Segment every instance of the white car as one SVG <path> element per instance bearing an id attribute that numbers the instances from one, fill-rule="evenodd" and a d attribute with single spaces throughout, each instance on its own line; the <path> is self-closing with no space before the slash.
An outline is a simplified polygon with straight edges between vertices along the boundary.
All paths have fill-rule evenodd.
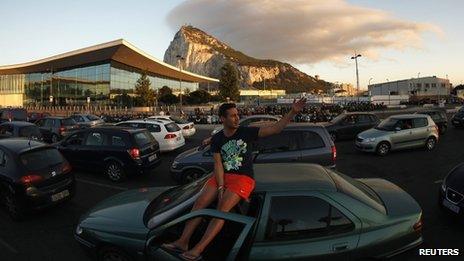
<path id="1" fill-rule="evenodd" d="M 196 132 L 196 130 L 194 126 L 194 123 L 175 116 L 171 116 L 168 115 L 164 116 L 153 116 L 146 118 L 149 119 L 154 119 L 164 121 L 172 121 L 176 123 L 181 129 L 182 133 L 185 138 L 193 136 Z"/>
<path id="2" fill-rule="evenodd" d="M 185 145 L 185 140 L 182 134 L 180 127 L 174 122 L 161 121 L 152 119 L 153 120 L 131 120 L 118 123 L 115 125 L 118 126 L 146 129 L 150 132 L 159 144 L 161 152 L 165 152 L 172 151 Z"/>

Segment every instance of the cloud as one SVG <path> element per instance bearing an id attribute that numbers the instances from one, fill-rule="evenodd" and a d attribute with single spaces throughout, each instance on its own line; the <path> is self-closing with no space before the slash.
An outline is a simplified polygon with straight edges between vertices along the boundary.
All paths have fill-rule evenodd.
<path id="1" fill-rule="evenodd" d="M 391 49 L 402 50 L 406 48 L 422 48 L 423 41 L 422 37 L 424 32 L 432 32 L 440 34 L 440 28 L 431 24 L 402 20 L 384 11 L 375 9 L 356 6 L 348 3 L 344 0 L 187 0 L 174 8 L 167 16 L 168 24 L 176 31 L 181 25 L 190 24 L 199 28 L 227 43 L 234 48 L 254 57 L 275 59 L 300 64 L 310 64 L 325 61 L 339 62 L 344 60 L 355 51 L 375 60 L 382 49 Z"/>

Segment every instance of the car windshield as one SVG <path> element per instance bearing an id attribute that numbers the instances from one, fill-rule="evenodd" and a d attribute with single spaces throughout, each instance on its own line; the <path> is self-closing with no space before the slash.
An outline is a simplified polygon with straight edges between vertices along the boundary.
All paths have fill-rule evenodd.
<path id="1" fill-rule="evenodd" d="M 166 191 L 153 200 L 147 208 L 144 215 L 144 219 L 146 222 L 156 215 L 166 211 L 176 206 L 193 197 L 198 193 L 199 193 L 210 176 L 211 175 L 206 175 L 206 176 L 194 182 L 190 183 L 180 186 L 174 187 Z"/>
<path id="2" fill-rule="evenodd" d="M 333 123 L 334 123 L 339 121 L 343 119 L 345 116 L 344 114 L 340 114 L 331 120 L 329 121 Z"/>
<path id="3" fill-rule="evenodd" d="M 40 131 L 38 127 L 34 125 L 29 126 L 21 127 L 19 130 L 19 137 L 40 137 L 41 135 Z"/>
<path id="4" fill-rule="evenodd" d="M 137 144 L 142 147 L 146 145 L 147 144 L 154 142 L 155 139 L 154 138 L 148 131 L 143 131 L 141 132 L 135 133 L 134 137 Z"/>
<path id="5" fill-rule="evenodd" d="M 327 171 L 334 181 L 338 190 L 343 193 L 355 199 L 384 214 L 386 214 L 386 210 L 384 205 L 382 201 L 376 193 L 371 189 L 365 185 L 361 182 L 341 173 L 328 169 Z"/>
<path id="6" fill-rule="evenodd" d="M 23 153 L 19 156 L 21 163 L 25 166 L 27 170 L 32 171 L 40 170 L 52 166 L 62 163 L 64 159 L 60 152 L 54 148 L 45 148 L 47 149 L 34 150 Z"/>
<path id="7" fill-rule="evenodd" d="M 387 118 L 378 124 L 375 128 L 376 129 L 380 130 L 384 130 L 389 131 L 394 130 L 394 128 L 398 121 L 398 119 L 391 118 Z"/>
<path id="8" fill-rule="evenodd" d="M 94 115 L 87 115 L 87 118 L 91 121 L 101 120 L 100 119 L 100 118 Z"/>
<path id="9" fill-rule="evenodd" d="M 172 116 L 169 118 L 177 124 L 187 124 L 188 122 L 187 120 L 174 116 Z"/>
<path id="10" fill-rule="evenodd" d="M 165 124 L 165 127 L 168 132 L 176 132 L 180 130 L 180 128 L 176 123 L 172 122 L 171 123 Z"/>

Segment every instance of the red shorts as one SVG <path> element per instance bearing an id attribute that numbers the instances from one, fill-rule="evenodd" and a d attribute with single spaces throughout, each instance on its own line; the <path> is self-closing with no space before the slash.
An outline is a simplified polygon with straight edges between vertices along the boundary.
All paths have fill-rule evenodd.
<path id="1" fill-rule="evenodd" d="M 228 173 L 224 173 L 224 186 L 226 190 L 229 190 L 240 196 L 242 199 L 247 200 L 255 187 L 255 180 L 245 175 L 233 174 Z M 214 175 L 207 181 L 207 185 L 217 188 L 217 183 L 216 178 Z"/>

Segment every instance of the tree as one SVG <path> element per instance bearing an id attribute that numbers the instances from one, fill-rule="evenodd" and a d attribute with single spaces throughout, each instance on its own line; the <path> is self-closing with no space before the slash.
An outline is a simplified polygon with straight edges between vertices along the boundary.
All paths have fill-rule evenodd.
<path id="1" fill-rule="evenodd" d="M 238 74 L 234 66 L 230 63 L 226 63 L 221 69 L 220 76 L 219 89 L 219 93 L 222 99 L 226 101 L 227 97 L 231 99 L 236 101 L 238 100 L 240 95 L 238 87 Z"/>
<path id="2" fill-rule="evenodd" d="M 172 89 L 167 86 L 163 86 L 163 87 L 159 89 L 158 94 L 159 98 L 160 97 L 164 96 L 168 94 L 172 94 Z"/>
<path id="3" fill-rule="evenodd" d="M 171 93 L 169 93 L 159 97 L 159 101 L 165 104 L 171 105 L 174 104 L 179 103 L 179 98 L 173 94 Z"/>
<path id="4" fill-rule="evenodd" d="M 207 91 L 199 89 L 188 94 L 190 95 L 186 96 L 186 102 L 189 104 L 202 104 L 207 103 L 211 100 L 211 96 Z"/>
<path id="5" fill-rule="evenodd" d="M 139 106 L 153 106 L 155 99 L 155 94 L 154 90 L 150 88 L 151 83 L 149 79 L 146 74 L 147 73 L 142 73 L 140 77 L 137 81 L 135 85 L 135 94 L 138 96 L 136 100 L 136 104 Z"/>

